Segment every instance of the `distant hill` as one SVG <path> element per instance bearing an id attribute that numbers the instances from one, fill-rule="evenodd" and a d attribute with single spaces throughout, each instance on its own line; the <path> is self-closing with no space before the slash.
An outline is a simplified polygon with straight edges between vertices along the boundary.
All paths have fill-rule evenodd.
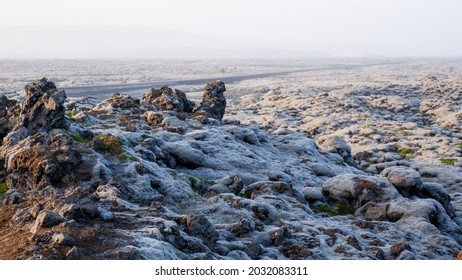
<path id="1" fill-rule="evenodd" d="M 233 47 L 228 43 L 213 37 L 205 37 L 179 31 L 156 28 L 133 27 L 97 26 L 23 26 L 21 27 L 0 27 L 0 58 L 39 59 L 53 59 L 108 58 L 221 58 L 230 57 L 253 58 L 297 58 L 328 57 L 327 53 L 316 51 L 292 51 L 268 48 L 262 49 L 244 49 Z"/>

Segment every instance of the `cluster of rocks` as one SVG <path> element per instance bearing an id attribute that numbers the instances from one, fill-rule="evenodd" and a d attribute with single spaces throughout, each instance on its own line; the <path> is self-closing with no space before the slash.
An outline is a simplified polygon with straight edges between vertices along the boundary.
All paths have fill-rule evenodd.
<path id="1" fill-rule="evenodd" d="M 300 84 L 287 83 L 286 88 L 269 89 L 264 93 L 255 94 L 253 99 L 249 100 L 244 95 L 240 102 L 241 112 L 229 112 L 235 116 L 229 118 L 240 120 L 242 124 L 256 122 L 273 134 L 283 134 L 297 132 L 304 132 L 317 140 L 319 145 L 329 151 L 335 147 L 324 147 L 326 141 L 335 141 L 342 138 L 351 148 L 351 156 L 362 169 L 371 173 L 378 174 L 389 166 L 407 166 L 417 170 L 429 181 L 440 183 L 451 192 L 462 192 L 462 156 L 462 132 L 460 128 L 462 124 L 461 100 L 458 96 L 462 95 L 462 83 L 450 79 L 439 80 L 434 76 L 429 76 L 415 84 L 393 84 L 387 83 L 371 86 L 343 87 L 337 86 L 333 88 L 315 87 L 308 87 L 301 77 L 296 81 Z M 341 154 L 348 157 L 348 151 L 342 151 Z M 304 87 L 304 92 L 298 89 Z"/>
<path id="2" fill-rule="evenodd" d="M 159 89 L 150 88 L 144 95 L 141 100 L 141 104 L 147 106 L 153 104 L 158 111 L 172 111 L 190 113 L 202 114 L 208 118 L 212 118 L 221 121 L 225 112 L 226 104 L 226 99 L 223 94 L 226 90 L 225 84 L 221 81 L 217 80 L 217 81 L 207 84 L 204 91 L 202 102 L 198 108 L 194 109 L 195 103 L 187 99 L 185 93 L 177 89 L 173 90 L 166 86 Z"/>
<path id="3" fill-rule="evenodd" d="M 224 118 L 226 103 L 224 82 L 218 81 L 207 84 L 200 107 L 187 99 L 185 93 L 165 87 L 147 91 L 141 101 L 119 93 L 97 104 L 85 104 L 84 99 L 73 101 L 72 115 L 65 108 L 65 94 L 45 79 L 26 86 L 27 98 L 20 104 L 1 98 L 0 113 L 12 116 L 10 122 L 1 122 L 4 135 L 0 149 L 0 182 L 10 188 L 0 200 L 0 244 L 0 257 L 12 259 L 333 259 L 454 259 L 462 249 L 462 220 L 447 189 L 439 182 L 428 182 L 420 171 L 406 166 L 389 166 L 378 175 L 365 171 L 354 160 L 355 152 L 340 135 L 315 140 L 307 137 L 306 133 L 283 131 L 272 133 L 255 123 L 244 124 Z"/>

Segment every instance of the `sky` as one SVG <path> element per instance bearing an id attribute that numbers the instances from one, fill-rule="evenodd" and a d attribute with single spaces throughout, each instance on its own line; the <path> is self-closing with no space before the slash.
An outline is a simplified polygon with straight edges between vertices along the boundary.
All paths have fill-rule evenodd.
<path id="1" fill-rule="evenodd" d="M 80 33 L 88 35 L 94 30 L 93 39 L 101 36 L 98 31 L 101 26 L 114 29 L 128 28 L 126 32 L 137 33 L 141 36 L 169 31 L 181 42 L 183 48 L 210 49 L 226 51 L 233 57 L 243 49 L 274 49 L 297 53 L 310 52 L 320 52 L 333 56 L 462 56 L 462 15 L 462 1 L 456 0 L 239 0 L 167 0 L 158 1 L 136 0 L 0 0 L 0 57 L 17 57 L 26 55 L 26 48 L 30 48 L 30 43 L 24 42 L 29 33 L 25 31 L 26 27 L 45 30 L 51 26 L 63 26 L 71 30 L 80 41 L 89 40 Z M 36 56 L 43 55 L 50 43 L 50 50 L 49 56 L 55 53 L 65 57 L 69 52 L 61 52 L 50 42 L 45 40 L 37 50 Z M 106 49 L 113 45 L 114 49 L 112 56 L 120 55 L 122 51 L 114 46 L 123 44 L 119 41 L 114 43 L 108 39 L 104 42 Z M 163 39 L 166 50 L 181 44 L 169 37 L 158 37 Z M 87 56 L 96 56 L 102 52 L 87 51 Z M 127 56 L 131 50 L 127 44 L 122 52 Z M 131 38 L 133 45 L 142 44 L 135 38 Z M 85 31 L 79 33 L 75 27 L 82 27 Z M 143 44 L 157 44 L 153 42 L 143 41 Z M 25 27 L 18 31 L 17 26 Z M 62 48 L 70 48 L 64 44 Z M 78 53 L 78 48 L 73 52 Z M 86 46 L 80 49 L 90 48 Z"/>

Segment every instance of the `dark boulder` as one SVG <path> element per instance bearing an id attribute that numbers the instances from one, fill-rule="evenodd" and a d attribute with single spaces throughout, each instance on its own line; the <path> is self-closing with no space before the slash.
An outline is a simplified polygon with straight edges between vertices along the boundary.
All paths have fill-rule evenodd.
<path id="1" fill-rule="evenodd" d="M 188 100 L 185 93 L 177 89 L 173 90 L 167 86 L 163 87 L 159 89 L 150 88 L 143 96 L 141 102 L 142 105 L 154 105 L 157 109 L 162 111 L 166 110 L 182 112 L 192 112 L 194 107 L 194 102 Z"/>
<path id="2" fill-rule="evenodd" d="M 206 116 L 210 118 L 214 118 L 221 121 L 224 115 L 226 106 L 226 99 L 224 95 L 226 89 L 225 85 L 223 81 L 218 80 L 207 84 L 204 89 L 203 99 L 200 106 L 195 112 L 203 112 Z"/>
<path id="3" fill-rule="evenodd" d="M 18 125 L 26 127 L 29 134 L 36 133 L 39 129 L 50 130 L 54 128 L 66 128 L 65 110 L 64 103 L 66 99 L 66 95 L 64 91 L 58 91 L 54 83 L 47 80 L 47 78 L 42 78 L 42 79 L 32 83 L 27 84 L 25 87 L 27 97 L 21 105 L 20 108 L 20 113 Z"/>
<path id="4" fill-rule="evenodd" d="M 16 107 L 16 102 L 17 101 L 8 99 L 5 95 L 0 95 L 0 141 L 12 130 L 15 124 L 14 125 L 13 118 L 13 108 Z"/>

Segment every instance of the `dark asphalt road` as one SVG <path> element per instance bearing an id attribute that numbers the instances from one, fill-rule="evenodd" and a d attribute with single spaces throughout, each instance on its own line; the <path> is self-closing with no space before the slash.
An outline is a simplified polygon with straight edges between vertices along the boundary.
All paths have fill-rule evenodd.
<path id="1" fill-rule="evenodd" d="M 227 84 L 229 84 L 245 80 L 249 80 L 270 77 L 270 76 L 285 75 L 294 73 L 307 72 L 326 70 L 339 69 L 337 70 L 358 68 L 392 64 L 396 64 L 397 62 L 391 63 L 372 64 L 360 65 L 348 65 L 331 67 L 313 68 L 300 69 L 288 71 L 253 74 L 241 75 L 227 77 L 223 77 L 180 80 L 170 80 L 147 83 L 121 84 L 74 87 L 65 87 L 59 88 L 66 91 L 67 96 L 71 97 L 94 96 L 100 98 L 105 98 L 106 96 L 116 92 L 125 93 L 136 91 L 144 91 L 152 87 L 156 88 L 166 85 L 172 87 L 180 85 L 204 85 L 209 82 L 219 79 L 224 81 Z"/>

